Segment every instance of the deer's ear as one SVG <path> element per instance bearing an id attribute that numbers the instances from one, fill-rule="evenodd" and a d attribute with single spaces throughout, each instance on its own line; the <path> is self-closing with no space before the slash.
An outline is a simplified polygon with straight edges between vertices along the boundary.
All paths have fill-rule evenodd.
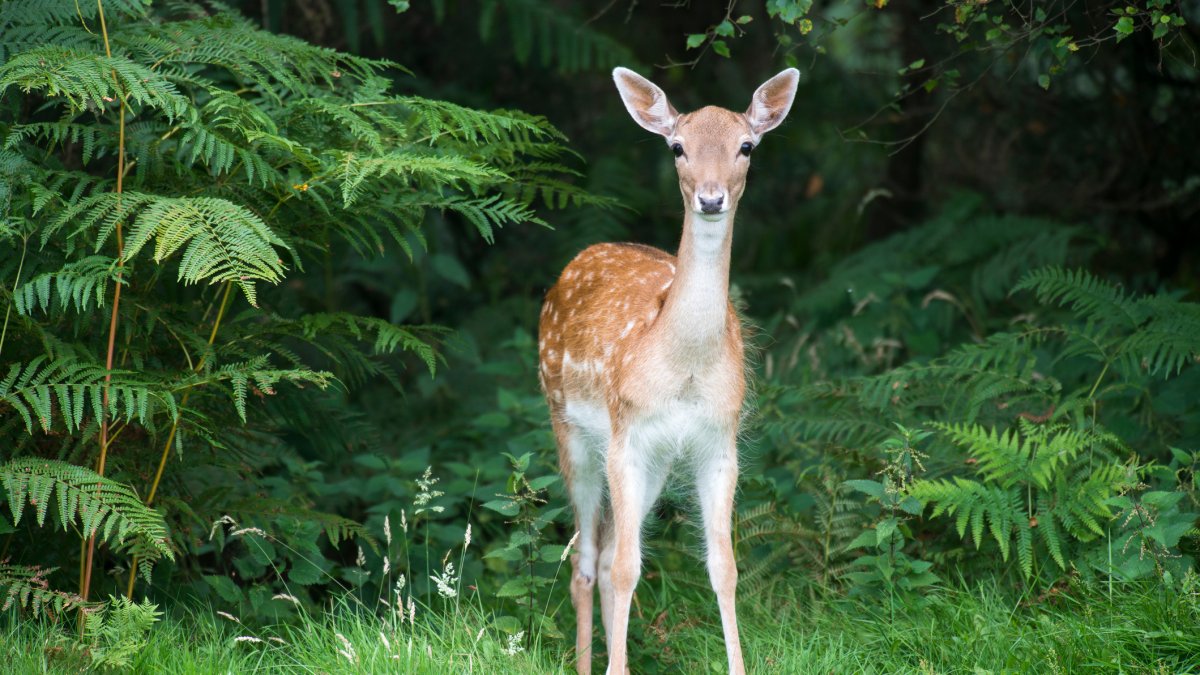
<path id="1" fill-rule="evenodd" d="M 799 79 L 799 71 L 793 67 L 781 72 L 764 83 L 755 92 L 750 105 L 745 114 L 755 134 L 760 136 L 780 125 L 790 110 L 797 90 Z"/>
<path id="2" fill-rule="evenodd" d="M 613 70 L 613 78 L 622 100 L 631 117 L 641 126 L 651 132 L 668 137 L 674 129 L 678 114 L 669 102 L 664 92 L 649 80 L 626 68 L 618 67 Z"/>

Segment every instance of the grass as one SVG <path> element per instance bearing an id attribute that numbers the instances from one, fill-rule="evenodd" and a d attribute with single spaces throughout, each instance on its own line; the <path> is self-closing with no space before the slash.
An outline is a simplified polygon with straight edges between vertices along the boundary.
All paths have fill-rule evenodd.
<path id="1" fill-rule="evenodd" d="M 779 584 L 775 590 L 740 599 L 741 625 L 748 671 L 759 673 L 1085 673 L 1089 672 L 1160 673 L 1200 672 L 1200 587 L 1172 590 L 1145 582 L 1113 589 L 1078 585 L 1025 602 L 994 583 L 936 589 L 921 599 L 889 607 L 886 600 L 809 597 L 800 584 Z M 454 615 L 418 611 L 415 624 L 395 625 L 342 604 L 319 616 L 307 616 L 301 623 L 253 630 L 208 610 L 177 613 L 157 623 L 132 662 L 131 672 L 175 673 L 262 672 L 555 673 L 574 670 L 567 644 L 557 639 L 517 653 L 506 653 L 507 636 L 487 626 L 487 618 L 477 606 L 463 607 Z M 656 606 L 655 587 L 649 585 L 639 594 L 641 614 L 631 637 L 634 673 L 724 672 L 724 651 L 716 612 L 699 598 L 677 593 L 669 606 Z M 1 653 L 8 672 L 79 672 L 89 663 L 87 654 L 75 647 L 73 635 L 60 626 L 20 619 L 12 611 L 0 618 Z"/>

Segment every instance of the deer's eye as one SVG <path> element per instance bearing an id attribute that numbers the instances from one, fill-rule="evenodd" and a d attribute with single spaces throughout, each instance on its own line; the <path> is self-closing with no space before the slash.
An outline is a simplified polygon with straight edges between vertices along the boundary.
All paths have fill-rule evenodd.
<path id="1" fill-rule="evenodd" d="M 675 156 L 678 157 L 682 156 L 684 152 L 683 146 L 677 142 L 672 144 L 671 148 Z"/>
<path id="2" fill-rule="evenodd" d="M 744 142 L 740 148 L 740 153 L 745 156 L 749 156 L 754 148 L 753 144 L 749 142 Z"/>

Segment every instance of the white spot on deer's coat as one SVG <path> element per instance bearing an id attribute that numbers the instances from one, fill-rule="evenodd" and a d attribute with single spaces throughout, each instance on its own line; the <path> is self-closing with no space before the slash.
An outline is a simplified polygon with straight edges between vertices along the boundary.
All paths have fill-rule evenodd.
<path id="1" fill-rule="evenodd" d="M 620 338 L 625 338 L 629 333 L 635 325 L 636 321 L 632 320 L 627 323 L 625 327 L 620 334 Z"/>

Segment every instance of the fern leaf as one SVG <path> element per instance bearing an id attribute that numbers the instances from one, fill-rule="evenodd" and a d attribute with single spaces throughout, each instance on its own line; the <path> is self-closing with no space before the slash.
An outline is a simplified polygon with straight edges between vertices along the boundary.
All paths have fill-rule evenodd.
<path id="1" fill-rule="evenodd" d="M 34 506 L 36 523 L 43 527 L 54 493 L 58 498 L 60 525 L 65 529 L 77 522 L 85 537 L 97 535 L 112 543 L 117 550 L 126 550 L 148 563 L 162 557 L 174 560 L 174 554 L 168 545 L 168 532 L 161 514 L 149 507 L 128 487 L 85 468 L 54 460 L 24 457 L 0 466 L 0 484 L 4 489 L 16 525 L 21 521 L 26 503 Z M 147 565 L 142 571 L 148 576 L 149 569 Z"/>
<path id="2" fill-rule="evenodd" d="M 0 594 L 3 594 L 4 601 L 0 608 L 0 612 L 8 611 L 13 606 L 31 610 L 36 615 L 48 614 L 53 618 L 74 610 L 92 606 L 77 594 L 50 589 L 48 577 L 58 569 L 35 566 L 0 564 Z"/>
<path id="3" fill-rule="evenodd" d="M 18 87 L 22 92 L 43 91 L 47 97 L 64 97 L 75 110 L 115 108 L 117 99 L 126 96 L 132 102 L 158 109 L 170 119 L 184 117 L 190 105 L 173 84 L 156 71 L 119 54 L 110 56 L 47 44 L 14 55 L 0 66 L 0 97 L 9 87 Z M 114 76 L 119 84 L 120 90 L 115 89 Z"/>
<path id="4" fill-rule="evenodd" d="M 109 393 L 108 414 L 114 418 L 135 419 L 144 424 L 150 419 L 152 409 L 161 406 L 173 415 L 176 411 L 174 398 L 169 392 L 153 389 L 149 382 L 137 379 L 126 371 L 107 371 L 102 367 L 65 358 L 52 361 L 42 355 L 25 364 L 13 364 L 0 384 L 0 403 L 10 405 L 21 417 L 29 433 L 33 433 L 35 417 L 43 431 L 51 430 L 56 409 L 68 430 L 73 431 L 81 425 L 85 408 L 89 406 L 97 420 L 104 412 L 103 393 L 107 387 Z"/>
<path id="5" fill-rule="evenodd" d="M 1048 267 L 1028 273 L 1014 288 L 1012 292 L 1032 290 L 1040 302 L 1053 303 L 1069 307 L 1078 317 L 1108 323 L 1116 321 L 1128 328 L 1136 324 L 1136 319 L 1131 310 L 1131 303 L 1124 291 L 1115 285 L 1102 281 L 1084 270 L 1067 270 L 1057 267 Z"/>

